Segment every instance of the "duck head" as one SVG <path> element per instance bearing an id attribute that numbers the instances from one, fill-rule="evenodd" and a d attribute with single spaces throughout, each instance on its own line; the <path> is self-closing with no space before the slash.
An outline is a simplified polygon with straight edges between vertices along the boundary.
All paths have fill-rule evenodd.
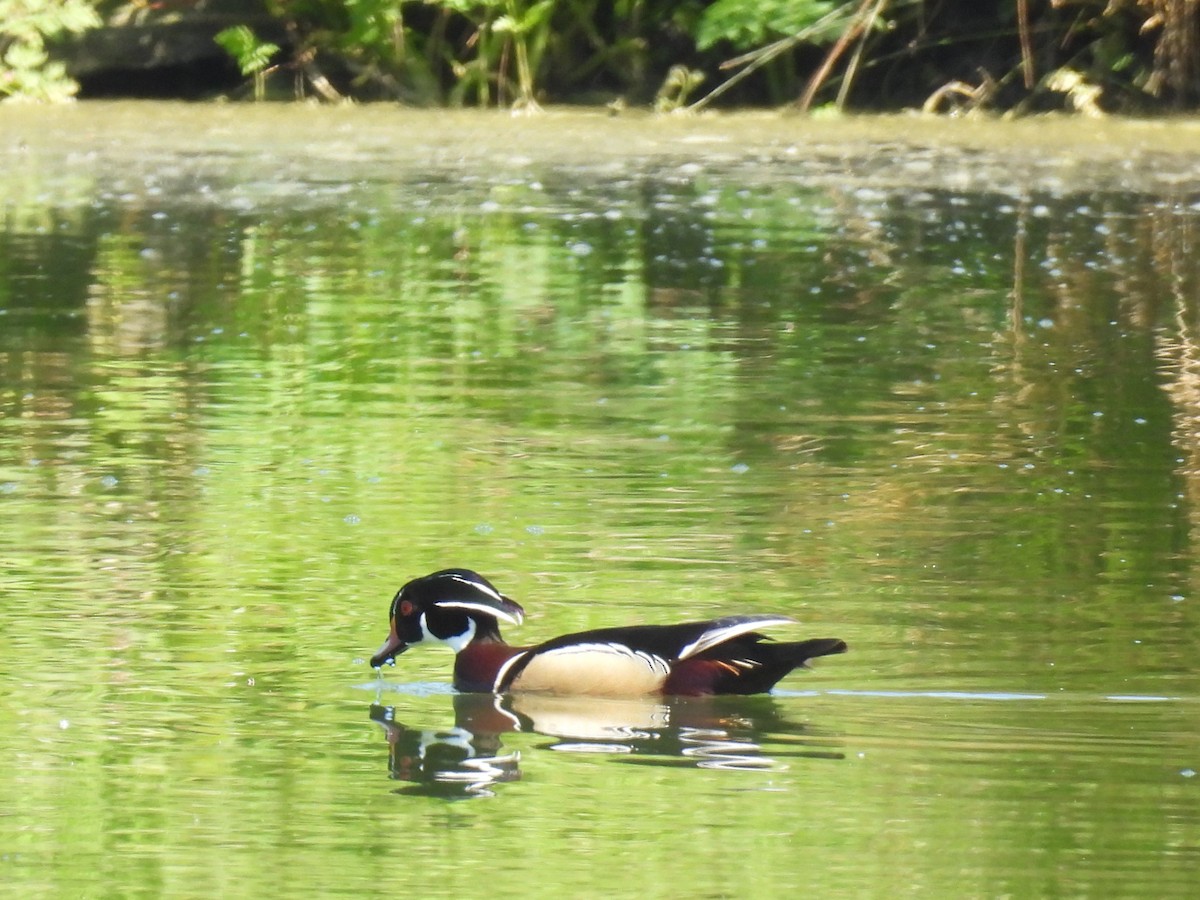
<path id="1" fill-rule="evenodd" d="M 384 664 L 394 664 L 394 658 L 413 645 L 428 641 L 449 646 L 457 653 L 474 640 L 500 640 L 498 622 L 502 620 L 518 626 L 522 621 L 524 612 L 521 606 L 501 593 L 481 575 L 466 569 L 445 569 L 408 582 L 397 592 L 390 605 L 390 631 L 387 639 L 370 661 L 371 666 L 378 669 Z"/>

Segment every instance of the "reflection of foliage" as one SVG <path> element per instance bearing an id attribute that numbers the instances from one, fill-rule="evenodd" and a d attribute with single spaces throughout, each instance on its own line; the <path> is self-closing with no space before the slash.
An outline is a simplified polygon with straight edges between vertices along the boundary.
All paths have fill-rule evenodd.
<path id="1" fill-rule="evenodd" d="M 49 60 L 46 43 L 62 35 L 81 32 L 100 24 L 92 3 L 81 0 L 0 0 L 0 96 L 47 101 L 69 100 L 78 87 L 67 75 L 64 64 Z"/>
<path id="2" fill-rule="evenodd" d="M 879 820 L 905 822 L 912 845 L 941 847 L 948 866 L 925 873 L 935 895 L 966 896 L 1000 880 L 1009 894 L 1034 895 L 1098 845 L 1140 846 L 1160 883 L 1193 889 L 1191 844 L 1195 791 L 1176 771 L 1195 760 L 1194 703 L 1097 703 L 1111 692 L 1195 697 L 1200 361 L 1197 209 L 1188 193 L 1016 189 L 995 194 L 927 188 L 789 177 L 803 169 L 756 163 L 747 176 L 648 168 L 557 170 L 532 163 L 495 188 L 485 177 L 398 183 L 392 170 L 302 182 L 259 179 L 231 152 L 213 177 L 169 179 L 156 154 L 144 169 L 70 162 L 76 190 L 36 178 L 37 153 L 19 175 L 27 196 L 0 229 L 0 541 L 6 691 L 0 721 L 10 764 L 3 782 L 15 894 L 162 893 L 365 893 L 396 879 L 395 834 L 448 894 L 479 893 L 478 877 L 445 842 L 497 831 L 496 853 L 519 841 L 524 864 L 494 867 L 489 894 L 521 896 L 534 882 L 585 895 L 597 881 L 578 874 L 579 849 L 614 849 L 633 885 L 671 883 L 677 894 L 813 892 L 834 841 L 850 866 L 870 847 L 873 862 L 854 888 L 884 895 L 914 858 L 877 839 Z M 536 732 L 504 736 L 536 773 L 523 789 L 555 814 L 519 817 L 388 795 L 387 750 L 365 721 L 365 654 L 383 636 L 388 598 L 404 577 L 460 562 L 480 567 L 531 610 L 526 628 L 505 635 L 527 642 L 583 627 L 753 611 L 791 612 L 812 632 L 851 638 L 852 654 L 789 685 L 817 695 L 684 704 L 670 715 L 710 715 L 790 768 L 724 787 L 668 758 L 634 770 L 620 759 L 549 752 Z M 805 824 L 814 841 L 762 839 L 796 825 L 796 800 L 817 778 L 839 799 L 840 815 Z M 449 697 L 395 694 L 409 721 L 445 736 L 456 722 Z M 806 759 L 811 739 L 835 750 L 845 717 L 872 765 Z M 447 654 L 411 652 L 392 680 L 447 682 Z M 662 829 L 698 783 L 717 828 Z M 1054 692 L 1039 702 L 951 701 L 926 692 Z M 1103 896 L 1112 866 L 1074 866 L 1071 890 Z M 632 780 L 647 792 L 637 817 L 606 814 Z M 823 691 L 883 687 L 888 697 L 826 695 Z M 981 761 L 1004 759 L 1014 767 L 981 778 Z M 1007 876 L 1017 850 L 1033 865 Z M 142 172 L 162 176 L 139 194 Z"/>
<path id="3" fill-rule="evenodd" d="M 1177 492 L 1171 418 L 1187 441 L 1186 392 L 1163 393 L 1153 343 L 1165 348 L 1162 266 L 1186 266 L 1195 238 L 1157 215 L 1177 244 L 1148 234 L 1143 198 L 990 198 L 821 190 L 781 185 L 761 194 L 719 181 L 610 185 L 586 201 L 573 180 L 545 172 L 539 189 L 507 184 L 485 205 L 425 204 L 429 191 L 348 195 L 327 216 L 268 209 L 250 217 L 183 206 L 169 212 L 170 230 L 149 216 L 125 215 L 91 260 L 83 373 L 23 368 L 4 418 L 52 493 L 78 481 L 91 505 L 110 491 L 147 518 L 170 494 L 169 517 L 157 539 L 141 538 L 149 561 L 182 531 L 219 554 L 228 572 L 253 572 L 264 554 L 286 570 L 297 542 L 328 558 L 353 551 L 355 520 L 399 535 L 410 568 L 436 567 L 445 547 L 473 541 L 487 554 L 500 548 L 514 570 L 545 567 L 539 529 L 554 533 L 560 562 L 685 569 L 696 579 L 744 554 L 849 587 L 864 558 L 882 574 L 934 557 L 946 577 L 964 579 L 981 566 L 1005 584 L 1042 580 L 1059 592 L 1115 598 L 1111 588 L 1162 568 L 1184 517 L 1147 525 L 1145 508 L 1168 508 Z M 117 479 L 108 489 L 74 462 L 83 446 L 91 467 Z M 231 539 L 227 522 L 246 518 L 254 540 Z M 32 470 L 6 462 L 4 479 L 24 485 Z"/>

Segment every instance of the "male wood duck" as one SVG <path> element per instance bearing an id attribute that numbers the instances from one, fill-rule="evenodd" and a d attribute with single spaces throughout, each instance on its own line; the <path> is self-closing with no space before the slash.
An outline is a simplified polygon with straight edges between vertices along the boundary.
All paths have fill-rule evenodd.
<path id="1" fill-rule="evenodd" d="M 788 673 L 816 657 L 845 652 L 848 646 L 841 639 L 825 638 L 775 643 L 758 633 L 758 629 L 795 622 L 790 617 L 770 615 L 744 615 L 672 625 L 646 625 L 598 629 L 565 635 L 531 647 L 511 647 L 500 637 L 499 622 L 520 625 L 525 614 L 521 606 L 498 591 L 487 579 L 467 569 L 445 569 L 411 581 L 402 587 L 391 602 L 389 637 L 369 662 L 377 670 L 413 645 L 425 642 L 440 643 L 455 650 L 454 687 L 460 691 L 501 693 L 527 691 L 600 696 L 747 694 L 766 692 Z"/>

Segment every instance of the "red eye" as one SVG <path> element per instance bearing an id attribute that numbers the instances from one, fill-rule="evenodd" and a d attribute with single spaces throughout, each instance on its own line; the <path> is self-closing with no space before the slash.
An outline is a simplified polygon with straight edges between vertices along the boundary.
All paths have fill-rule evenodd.
<path id="1" fill-rule="evenodd" d="M 399 612 L 402 617 L 407 617 L 413 614 L 415 608 L 413 603 L 408 600 L 402 600 L 399 606 Z"/>

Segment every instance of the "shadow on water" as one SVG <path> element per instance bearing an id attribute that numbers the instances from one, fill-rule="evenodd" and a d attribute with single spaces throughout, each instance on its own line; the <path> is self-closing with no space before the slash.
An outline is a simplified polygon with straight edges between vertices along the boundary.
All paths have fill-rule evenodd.
<path id="1" fill-rule="evenodd" d="M 837 739 L 793 718 L 771 697 L 596 699 L 534 694 L 530 695 L 452 694 L 445 722 L 433 725 L 416 721 L 425 714 L 378 703 L 370 706 L 370 718 L 383 728 L 389 749 L 388 764 L 392 779 L 412 783 L 396 793 L 444 797 L 454 799 L 494 795 L 494 786 L 520 779 L 526 762 L 519 749 L 505 745 L 507 735 L 532 734 L 549 739 L 536 747 L 538 752 L 610 754 L 619 762 L 707 769 L 772 771 L 798 759 L 843 760 Z M 776 743 L 768 757 L 761 746 L 769 736 L 787 735 L 786 760 Z"/>

